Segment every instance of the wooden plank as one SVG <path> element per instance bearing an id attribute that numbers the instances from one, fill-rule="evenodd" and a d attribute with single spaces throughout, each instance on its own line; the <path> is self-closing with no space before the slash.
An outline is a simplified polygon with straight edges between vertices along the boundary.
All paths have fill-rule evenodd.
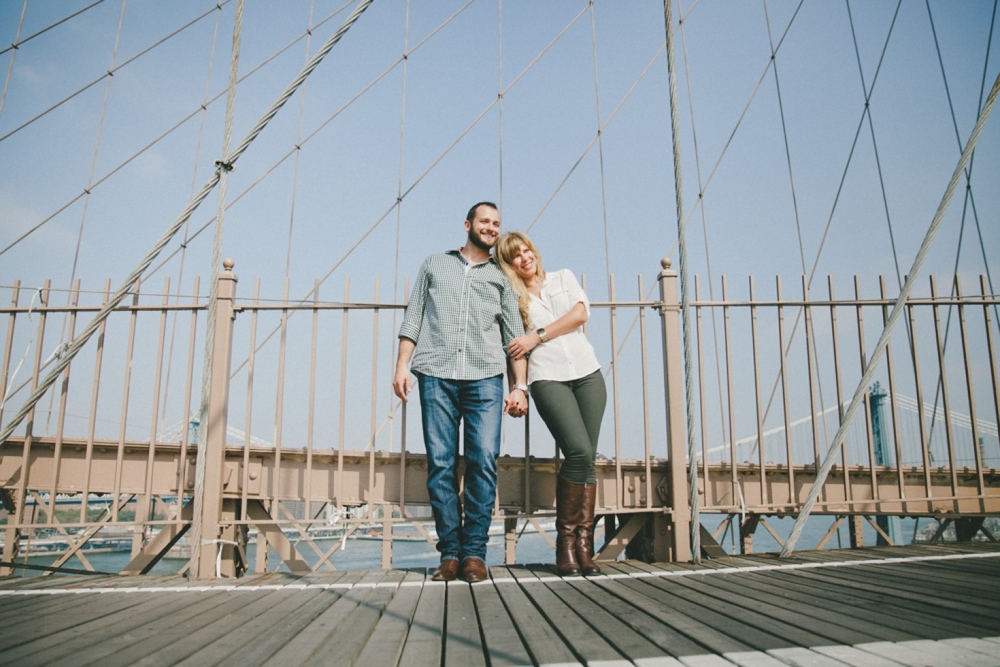
<path id="1" fill-rule="evenodd" d="M 670 579 L 670 584 L 674 586 L 674 594 L 693 603 L 701 604 L 737 623 L 753 629 L 761 634 L 761 644 L 756 647 L 761 650 L 790 645 L 811 646 L 830 642 L 830 638 L 800 624 L 803 618 L 801 613 L 794 613 L 749 599 L 714 585 L 726 575 L 709 577 L 679 577 Z M 739 582 L 743 578 L 738 575 L 729 575 Z M 778 640 L 768 640 L 768 635 Z"/>
<path id="2" fill-rule="evenodd" d="M 45 614 L 40 618 L 32 616 L 33 623 L 23 623 L 0 629 L 0 644 L 4 649 L 0 654 L 0 664 L 34 662 L 28 657 L 39 651 L 45 650 L 55 642 L 66 641 L 106 619 L 114 619 L 120 614 L 138 606 L 144 601 L 142 597 L 123 594 L 114 594 L 102 596 L 98 594 L 84 594 L 73 607 L 62 609 L 58 615 Z"/>
<path id="3" fill-rule="evenodd" d="M 486 586 L 476 585 L 471 587 L 487 652 L 491 667 L 533 664 L 527 648 L 522 640 L 517 628 L 501 597 L 497 583 Z M 506 571 L 501 571 L 494 573 L 506 577 Z"/>
<path id="4" fill-rule="evenodd" d="M 663 624 L 673 632 L 683 636 L 687 641 L 701 648 L 699 652 L 718 654 L 729 652 L 748 652 L 754 648 L 747 643 L 721 630 L 712 622 L 716 614 L 684 600 L 675 600 L 661 594 L 661 589 L 649 584 L 649 580 L 629 579 L 610 579 L 594 578 L 594 583 L 621 598 Z"/>
<path id="5" fill-rule="evenodd" d="M 815 597 L 789 595 L 787 591 L 776 590 L 750 575 L 724 575 L 701 579 L 689 578 L 677 580 L 696 591 L 725 600 L 731 604 L 746 609 L 750 614 L 766 616 L 796 628 L 804 629 L 815 635 L 817 640 L 803 641 L 802 645 L 815 645 L 831 642 L 843 644 L 852 644 L 864 641 L 874 641 L 880 638 L 866 632 L 867 624 L 857 620 L 853 615 L 839 614 L 829 610 L 822 605 L 815 605 Z M 898 639 L 914 638 L 901 634 Z"/>
<path id="6" fill-rule="evenodd" d="M 399 662 L 421 594 L 426 575 L 418 572 L 406 572 L 397 590 L 387 606 L 371 636 L 372 640 L 367 643 L 357 659 L 357 664 L 367 667 L 395 667 Z"/>
<path id="7" fill-rule="evenodd" d="M 585 622 L 581 622 L 584 614 L 595 614 L 591 604 L 582 609 L 577 609 L 563 603 L 558 593 L 570 585 L 560 577 L 553 577 L 544 567 L 528 566 L 520 572 L 530 571 L 539 580 L 547 583 L 532 583 L 529 577 L 519 575 L 519 582 L 523 581 L 525 594 L 530 598 L 560 636 L 568 648 L 579 657 L 586 656 L 586 661 L 614 664 L 625 659 L 624 656 L 611 645 L 606 639 L 595 633 L 592 627 Z"/>
<path id="8" fill-rule="evenodd" d="M 384 579 L 385 572 L 379 571 L 350 571 L 337 584 L 351 587 L 341 589 L 331 588 L 324 591 L 327 604 L 325 608 L 268 658 L 258 663 L 266 665 L 302 665 L 333 661 L 339 664 L 350 664 L 351 660 L 341 661 L 341 656 L 348 655 L 351 648 L 358 653 L 369 636 L 365 633 L 363 637 L 349 636 L 350 632 L 363 633 L 364 629 L 352 624 L 353 618 L 357 614 L 361 623 L 370 619 L 370 615 L 364 606 L 375 590 L 374 586 Z M 343 648 L 338 642 L 345 641 Z"/>
<path id="9" fill-rule="evenodd" d="M 672 656 L 694 655 L 704 651 L 704 647 L 677 630 L 655 618 L 654 611 L 644 605 L 644 599 L 625 590 L 619 591 L 619 587 L 615 583 L 600 579 L 588 580 L 591 585 L 579 587 L 580 592 L 605 608 L 611 615 L 656 646 L 662 653 Z"/>
<path id="10" fill-rule="evenodd" d="M 471 667 L 485 666 L 487 662 L 480 630 L 480 626 L 470 584 L 457 580 L 446 584 L 446 605 L 444 653 L 444 664 L 461 665 Z"/>
<path id="11" fill-rule="evenodd" d="M 799 665 L 813 667 L 844 667 L 844 663 L 832 657 L 824 655 L 803 647 L 794 647 L 792 648 L 784 648 L 769 650 L 768 653 L 782 662 L 791 665 Z"/>
<path id="12" fill-rule="evenodd" d="M 601 637 L 630 661 L 635 662 L 668 654 L 673 657 L 679 654 L 668 650 L 663 643 L 656 644 L 651 636 L 634 627 L 633 623 L 652 629 L 654 623 L 640 610 L 622 603 L 618 599 L 608 595 L 606 590 L 595 585 L 591 579 L 575 578 L 566 580 L 563 586 L 554 586 L 553 590 L 567 606 L 574 609 Z M 655 632 L 661 642 L 665 633 Z M 696 648 L 691 650 L 704 651 L 701 647 Z"/>
<path id="13" fill-rule="evenodd" d="M 499 597 L 522 638 L 531 657 L 536 664 L 577 664 L 579 660 L 549 621 L 534 604 L 531 597 L 526 593 L 525 586 L 540 586 L 534 573 L 522 566 L 502 567 L 492 566 L 494 583 Z M 526 582 L 523 586 L 520 581 Z"/>
<path id="14" fill-rule="evenodd" d="M 895 661 L 860 649 L 854 646 L 823 646 L 811 648 L 815 652 L 827 656 L 852 667 L 899 667 L 900 663 Z"/>
<path id="15" fill-rule="evenodd" d="M 420 597 L 403 647 L 399 664 L 407 666 L 412 665 L 434 665 L 438 666 L 442 664 L 446 589 L 447 583 L 427 581 L 421 589 Z"/>
<path id="16" fill-rule="evenodd" d="M 940 638 L 954 635 L 954 628 L 943 629 L 931 619 L 904 613 L 897 605 L 897 601 L 890 596 L 880 595 L 874 589 L 847 591 L 821 579 L 817 580 L 813 571 L 798 570 L 786 572 L 769 572 L 756 575 L 765 578 L 777 590 L 792 590 L 813 598 L 814 602 L 845 616 L 852 615 L 869 623 L 869 632 L 883 639 L 890 637 L 897 640 L 901 631 L 911 638 L 927 637 Z"/>
<path id="17" fill-rule="evenodd" d="M 173 615 L 187 614 L 192 603 L 199 597 L 208 595 L 214 597 L 213 609 L 221 602 L 221 596 L 202 593 L 166 593 L 134 592 L 136 593 L 86 594 L 80 613 L 87 618 L 93 605 L 102 603 L 107 597 L 123 597 L 134 598 L 140 602 L 124 611 L 94 619 L 41 641 L 45 648 L 32 654 L 30 661 L 35 664 L 55 665 L 59 664 L 76 665 L 102 662 L 121 651 L 127 653 L 127 646 L 136 644 L 155 635 L 165 619 Z M 119 641 L 107 641 L 117 637 Z"/>
<path id="18" fill-rule="evenodd" d="M 121 619 L 121 624 L 97 635 L 101 640 L 100 644 L 93 644 L 86 652 L 86 658 L 103 666 L 130 665 L 142 656 L 153 655 L 163 652 L 170 652 L 178 642 L 182 642 L 191 633 L 217 619 L 231 603 L 231 595 L 223 591 L 213 592 L 192 592 L 179 593 L 140 594 L 161 597 L 175 597 L 184 603 L 183 607 L 152 622 L 139 626 L 128 626 L 127 619 Z M 67 656 L 66 664 L 86 664 L 81 660 L 74 661 L 73 656 Z"/>
<path id="19" fill-rule="evenodd" d="M 918 572 L 914 572 L 915 581 L 911 586 L 916 587 L 922 585 L 928 590 L 920 592 L 887 582 L 882 586 L 883 579 L 872 577 L 861 571 L 840 572 L 838 567 L 828 571 L 824 570 L 798 571 L 802 578 L 822 583 L 825 588 L 841 591 L 848 595 L 862 596 L 876 604 L 881 603 L 909 611 L 908 617 L 941 627 L 943 622 L 954 633 L 968 624 L 975 628 L 981 626 L 983 614 L 993 616 L 1000 607 L 997 601 L 981 598 L 974 592 L 954 597 L 948 589 L 932 588 L 935 583 Z"/>

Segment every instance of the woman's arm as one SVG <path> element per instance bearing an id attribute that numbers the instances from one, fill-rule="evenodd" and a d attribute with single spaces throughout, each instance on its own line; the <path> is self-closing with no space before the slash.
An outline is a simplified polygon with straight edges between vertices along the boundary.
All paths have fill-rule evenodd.
<path id="1" fill-rule="evenodd" d="M 586 322 L 588 318 L 588 313 L 584 303 L 578 301 L 570 310 L 543 328 L 546 336 L 546 340 L 550 340 L 559 336 L 575 330 Z M 514 359 L 519 359 L 543 342 L 538 329 L 514 339 L 509 343 L 508 348 L 509 355 Z"/>

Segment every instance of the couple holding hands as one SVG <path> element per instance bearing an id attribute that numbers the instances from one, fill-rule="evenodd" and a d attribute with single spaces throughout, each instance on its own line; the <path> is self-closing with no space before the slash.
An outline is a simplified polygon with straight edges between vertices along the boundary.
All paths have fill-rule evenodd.
<path id="1" fill-rule="evenodd" d="M 441 560 L 432 577 L 439 582 L 460 578 L 471 583 L 487 579 L 486 552 L 496 493 L 502 414 L 520 417 L 527 413 L 529 388 L 537 409 L 565 458 L 557 476 L 556 561 L 560 575 L 599 574 L 601 569 L 592 561 L 596 485 L 595 456 L 607 395 L 600 365 L 582 327 L 589 317 L 590 303 L 571 270 L 544 272 L 539 252 L 528 237 L 521 232 L 500 233 L 500 216 L 495 203 L 479 202 L 470 209 L 464 223 L 468 238 L 462 248 L 429 256 L 420 267 L 399 333 L 399 349 L 393 385 L 394 393 L 405 402 L 412 387 L 411 371 L 417 378 L 428 467 L 427 485 L 436 527 Z M 460 498 L 457 471 L 460 423 L 464 423 L 464 502 Z M 504 396 L 503 374 L 509 370 L 509 393 Z"/>

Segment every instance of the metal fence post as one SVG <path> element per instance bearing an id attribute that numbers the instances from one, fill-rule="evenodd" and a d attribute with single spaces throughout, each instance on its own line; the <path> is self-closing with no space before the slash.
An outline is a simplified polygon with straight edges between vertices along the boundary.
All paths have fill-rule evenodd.
<path id="1" fill-rule="evenodd" d="M 191 540 L 200 548 L 192 550 L 199 555 L 192 559 L 191 576 L 195 579 L 216 578 L 216 559 L 219 548 L 223 550 L 223 561 L 227 567 L 219 573 L 232 575 L 233 545 L 222 542 L 220 525 L 223 512 L 223 500 L 226 436 L 228 420 L 229 378 L 231 367 L 235 294 L 237 279 L 233 271 L 234 263 L 230 258 L 223 261 L 224 272 L 219 273 L 212 364 L 204 371 L 210 373 L 209 385 L 210 389 L 204 440 L 197 446 L 205 448 L 205 455 L 199 458 L 205 469 L 196 472 L 196 480 L 204 480 L 201 484 L 196 483 L 194 504 L 202 509 L 195 519 L 199 528 L 192 532 Z"/>
<path id="2" fill-rule="evenodd" d="M 654 556 L 657 560 L 688 561 L 691 557 L 690 539 L 691 523 L 691 509 L 689 505 L 689 490 L 687 474 L 687 453 L 685 432 L 684 373 L 681 345 L 680 320 L 680 306 L 677 287 L 678 273 L 670 268 L 671 261 L 665 257 L 661 262 L 661 271 L 659 275 L 664 364 L 665 399 L 668 446 L 668 496 L 671 515 L 664 521 L 654 522 Z"/>

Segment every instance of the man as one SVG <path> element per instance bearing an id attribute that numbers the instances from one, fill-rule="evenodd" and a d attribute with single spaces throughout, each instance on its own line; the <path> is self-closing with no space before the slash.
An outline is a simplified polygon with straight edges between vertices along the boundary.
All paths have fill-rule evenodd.
<path id="1" fill-rule="evenodd" d="M 496 495 L 497 474 L 496 459 L 499 454 L 502 414 L 520 417 L 527 411 L 526 360 L 508 362 L 513 374 L 510 394 L 504 398 L 503 373 L 508 368 L 507 343 L 524 332 L 516 294 L 490 252 L 500 234 L 500 217 L 495 203 L 479 202 L 469 210 L 464 224 L 468 237 L 464 247 L 427 257 L 417 275 L 399 334 L 399 349 L 393 385 L 394 393 L 405 402 L 412 387 L 410 371 L 418 378 L 423 431 L 428 460 L 427 484 L 438 536 L 441 561 L 432 578 L 437 581 L 451 581 L 458 576 L 471 583 L 488 578 L 485 562 L 489 529 Z M 458 494 L 458 423 L 464 422 L 464 510 Z"/>

